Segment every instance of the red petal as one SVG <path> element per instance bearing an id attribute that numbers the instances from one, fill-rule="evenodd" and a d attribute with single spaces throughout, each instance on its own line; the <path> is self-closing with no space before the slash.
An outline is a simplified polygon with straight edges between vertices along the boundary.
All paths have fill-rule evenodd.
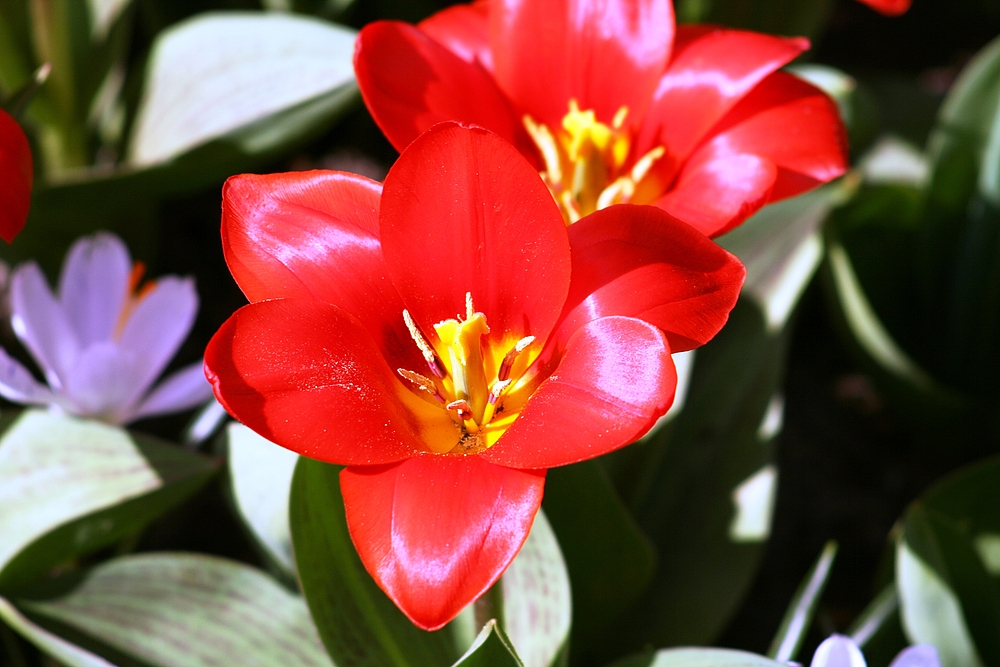
<path id="1" fill-rule="evenodd" d="M 697 154 L 695 158 L 706 157 L 710 159 L 693 159 L 685 168 L 673 189 L 656 202 L 658 206 L 694 227 L 707 236 L 716 237 L 737 226 L 768 202 L 778 176 L 778 170 L 769 159 L 747 154 L 723 155 L 713 159 L 707 154 Z"/>
<path id="2" fill-rule="evenodd" d="M 428 333 L 434 324 L 465 312 L 465 294 L 471 292 L 477 309 L 485 314 L 490 328 L 490 339 L 510 343 L 529 333 L 544 341 L 557 320 L 568 292 L 571 267 L 567 230 L 553 198 L 533 167 L 509 143 L 482 129 L 442 123 L 417 139 L 398 159 L 385 180 L 381 214 L 381 237 L 388 271 L 413 317 Z"/>
<path id="3" fill-rule="evenodd" d="M 608 124 L 622 105 L 629 107 L 629 119 L 635 124 L 642 117 L 669 58 L 675 26 L 671 0 L 548 0 L 541 2 L 518 0 L 493 0 L 490 15 L 490 36 L 497 80 L 518 111 L 529 113 L 537 120 L 558 128 L 567 111 L 569 99 L 576 99 L 582 109 L 594 109 L 599 119 Z"/>
<path id="4" fill-rule="evenodd" d="M 809 41 L 803 38 L 782 38 L 751 32 L 723 29 L 706 30 L 706 26 L 680 26 L 678 30 L 678 44 L 671 62 L 660 80 L 636 143 L 636 155 L 642 155 L 659 144 L 664 146 L 675 161 L 683 161 L 715 123 L 767 76 L 789 62 L 809 48 Z"/>
<path id="5" fill-rule="evenodd" d="M 29 143 L 19 124 L 4 111 L 0 109 L 0 181 L 3 185 L 0 189 L 0 237 L 10 244 L 23 228 L 27 219 L 33 182 L 33 163 Z"/>
<path id="6" fill-rule="evenodd" d="M 464 60 L 411 25 L 393 21 L 380 21 L 367 25 L 358 35 L 355 48 L 354 66 L 360 91 L 371 114 L 394 147 L 401 151 L 420 134 L 438 122 L 456 120 L 485 127 L 511 141 L 528 148 L 530 144 L 521 122 L 511 111 L 508 103 L 488 72 L 478 64 Z"/>
<path id="7" fill-rule="evenodd" d="M 423 442 L 450 434 L 457 443 L 458 432 L 444 411 L 422 400 L 399 382 L 360 321 L 336 306 L 306 299 L 278 299 L 246 305 L 226 321 L 210 341 L 205 354 L 206 373 L 220 402 L 235 417 L 269 440 L 310 458 L 345 465 L 392 463 L 426 450 Z"/>
<path id="8" fill-rule="evenodd" d="M 564 357 L 552 374 L 531 396 L 521 413 L 495 445 L 483 453 L 483 457 L 497 464 L 520 468 L 548 468 L 597 457 L 633 442 L 647 431 L 672 403 L 677 379 L 666 337 L 658 329 L 642 320 L 624 317 L 608 317 L 591 322 L 576 332 L 569 340 Z"/>
<path id="9" fill-rule="evenodd" d="M 769 159 L 779 168 L 778 175 L 769 201 L 773 202 L 805 191 L 842 175 L 848 167 L 846 134 L 835 103 L 822 91 L 808 83 L 783 72 L 774 72 L 749 94 L 713 129 L 711 138 L 692 156 L 692 160 L 705 161 L 726 155 L 750 154 Z"/>
<path id="10" fill-rule="evenodd" d="M 911 0 L 858 0 L 864 4 L 887 16 L 898 16 L 903 14 L 910 8 Z"/>
<path id="11" fill-rule="evenodd" d="M 617 315 L 639 318 L 663 330 L 673 352 L 685 351 L 706 343 L 722 328 L 735 304 L 745 277 L 745 269 L 738 259 L 686 224 L 655 207 L 622 205 L 598 211 L 569 227 L 573 264 L 573 277 L 564 317 L 558 328 L 559 336 L 564 342 L 578 329 L 594 319 Z"/>
<path id="12" fill-rule="evenodd" d="M 492 71 L 493 61 L 489 43 L 488 17 L 489 13 L 489 0 L 476 0 L 470 4 L 453 5 L 435 14 L 418 24 L 418 28 L 425 34 L 464 60 L 471 62 L 478 61 L 487 71 Z"/>
<path id="13" fill-rule="evenodd" d="M 421 456 L 390 466 L 345 468 L 341 473 L 341 485 L 349 530 L 362 561 L 380 587 L 417 626 L 434 631 L 453 619 L 465 606 L 485 593 L 512 561 L 526 539 L 542 499 L 545 471 L 520 471 L 491 464 L 480 457 Z"/>
<path id="14" fill-rule="evenodd" d="M 232 274 L 250 302 L 276 298 L 311 298 L 335 304 L 360 319 L 377 342 L 384 356 L 398 366 L 416 369 L 424 364 L 402 320 L 403 303 L 388 277 L 378 236 L 380 184 L 360 176 L 340 172 L 314 171 L 267 175 L 241 175 L 229 179 L 223 189 L 222 239 L 225 256 Z"/>

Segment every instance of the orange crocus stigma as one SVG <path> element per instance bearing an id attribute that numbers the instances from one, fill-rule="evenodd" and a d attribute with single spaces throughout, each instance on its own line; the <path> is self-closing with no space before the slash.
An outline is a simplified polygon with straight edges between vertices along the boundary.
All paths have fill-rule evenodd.
<path id="1" fill-rule="evenodd" d="M 142 281 L 147 267 L 143 262 L 135 260 L 130 273 L 128 290 L 125 296 L 116 326 L 114 336 L 116 340 L 120 338 L 132 314 L 143 299 L 151 293 L 156 286 L 156 280 L 149 280 L 144 283 Z"/>
<path id="2" fill-rule="evenodd" d="M 403 317 L 411 336 L 427 362 L 429 376 L 401 368 L 396 371 L 420 397 L 444 410 L 461 429 L 459 442 L 430 440 L 427 445 L 436 453 L 470 454 L 479 452 L 492 446 L 516 417 L 530 392 L 526 370 L 530 364 L 532 355 L 525 353 L 535 340 L 533 336 L 523 337 L 507 347 L 495 349 L 482 340 L 490 331 L 484 314 L 475 309 L 471 293 L 466 294 L 466 316 L 444 320 L 434 325 L 437 345 L 431 345 L 408 312 L 404 310 Z"/>
<path id="3" fill-rule="evenodd" d="M 581 110 L 576 100 L 570 99 L 568 113 L 563 117 L 561 127 L 554 130 L 543 124 L 537 123 L 529 114 L 523 117 L 524 126 L 541 154 L 545 169 L 540 173 L 558 205 L 568 225 L 589 214 L 615 204 L 632 202 L 641 184 L 653 166 L 666 152 L 662 146 L 652 149 L 628 167 L 632 140 L 630 130 L 624 125 L 629 112 L 626 106 L 620 107 L 610 125 L 599 122 L 593 109 Z"/>

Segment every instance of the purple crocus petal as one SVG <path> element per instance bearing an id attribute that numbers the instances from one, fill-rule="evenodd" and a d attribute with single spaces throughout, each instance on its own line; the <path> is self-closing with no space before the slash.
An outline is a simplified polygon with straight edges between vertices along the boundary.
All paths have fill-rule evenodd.
<path id="1" fill-rule="evenodd" d="M 918 644 L 905 649 L 898 654 L 889 667 L 941 667 L 940 661 L 937 650 L 933 645 L 925 644 Z"/>
<path id="2" fill-rule="evenodd" d="M 863 654 L 855 642 L 846 636 L 838 635 L 831 635 L 818 646 L 814 654 L 810 667 L 866 667 L 866 662 Z"/>
<path id="3" fill-rule="evenodd" d="M 38 382 L 30 372 L 0 348 L 0 396 L 14 403 L 43 405 L 54 402 L 54 396 L 48 387 Z"/>
<path id="4" fill-rule="evenodd" d="M 100 233 L 82 238 L 74 243 L 64 264 L 59 283 L 59 300 L 70 324 L 74 329 L 81 347 L 85 348 L 94 342 L 111 340 L 118 323 L 130 288 L 131 259 L 127 248 L 119 238 L 107 233 Z"/>
<path id="5" fill-rule="evenodd" d="M 132 351 L 141 361 L 139 367 L 142 371 L 137 380 L 136 392 L 143 395 L 168 364 L 188 334 L 194 322 L 198 307 L 198 299 L 192 279 L 184 279 L 174 276 L 167 276 L 157 281 L 155 287 L 140 301 L 131 314 L 121 334 L 119 345 L 123 351 Z"/>
<path id="6" fill-rule="evenodd" d="M 92 344 L 81 354 L 77 364 L 67 372 L 63 396 L 69 404 L 69 410 L 78 416 L 98 418 L 113 423 L 120 423 L 117 415 L 120 407 L 135 402 L 140 392 L 136 389 L 137 380 L 143 375 L 142 359 L 133 353 L 122 350 L 114 343 L 107 341 Z"/>
<path id="7" fill-rule="evenodd" d="M 42 272 L 36 263 L 32 262 L 19 266 L 12 275 L 10 290 L 13 328 L 18 337 L 31 353 L 42 369 L 49 385 L 53 390 L 58 391 L 62 388 L 66 372 L 75 364 L 80 350 L 76 336 L 65 314 L 53 295 Z"/>
<path id="8" fill-rule="evenodd" d="M 202 404 L 212 398 L 212 387 L 205 377 L 202 360 L 171 374 L 155 388 L 145 400 L 133 412 L 123 419 L 123 424 L 143 418 L 187 410 Z"/>

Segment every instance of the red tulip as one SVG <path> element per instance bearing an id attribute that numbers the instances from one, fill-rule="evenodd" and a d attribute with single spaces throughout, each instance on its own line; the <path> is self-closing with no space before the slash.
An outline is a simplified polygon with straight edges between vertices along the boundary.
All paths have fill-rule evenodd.
<path id="1" fill-rule="evenodd" d="M 911 5 L 911 0 L 859 0 L 860 2 L 885 15 L 890 16 L 898 16 L 903 14 L 908 11 Z"/>
<path id="2" fill-rule="evenodd" d="M 23 228 L 28 215 L 33 178 L 33 163 L 29 143 L 19 124 L 6 112 L 0 109 L 0 185 L 0 237 L 10 244 Z"/>
<path id="3" fill-rule="evenodd" d="M 228 266 L 250 302 L 223 325 L 206 349 L 206 372 L 219 399 L 231 414 L 268 439 L 305 456 L 342 465 L 341 484 L 349 529 L 362 561 L 380 587 L 416 625 L 429 630 L 441 627 L 492 585 L 521 548 L 540 503 L 546 469 L 598 456 L 637 440 L 671 404 L 677 377 L 669 353 L 696 347 L 713 337 L 727 319 L 745 276 L 740 262 L 695 230 L 654 207 L 612 206 L 568 228 L 536 171 L 511 145 L 489 131 L 447 123 L 432 129 L 405 149 L 382 185 L 353 174 L 321 171 L 231 178 L 224 188 L 222 235 Z"/>
<path id="4" fill-rule="evenodd" d="M 834 102 L 820 90 L 791 75 L 777 71 L 809 47 L 809 41 L 706 26 L 676 26 L 670 0 L 480 0 L 472 4 L 450 7 L 416 26 L 394 21 L 380 21 L 364 27 L 356 41 L 355 68 L 361 93 L 373 117 L 396 148 L 401 150 L 426 129 L 441 120 L 453 119 L 486 127 L 515 144 L 538 168 L 569 223 L 616 202 L 653 203 L 711 236 L 726 232 L 767 203 L 803 192 L 843 174 L 847 166 L 845 133 Z"/>

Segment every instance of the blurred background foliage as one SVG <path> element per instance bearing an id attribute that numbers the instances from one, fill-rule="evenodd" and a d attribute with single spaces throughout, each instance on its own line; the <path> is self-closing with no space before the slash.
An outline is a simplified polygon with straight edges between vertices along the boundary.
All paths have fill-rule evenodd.
<path id="1" fill-rule="evenodd" d="M 531 639 L 505 623 L 483 639 L 485 650 L 537 640 L 550 660 L 597 666 L 643 648 L 706 643 L 767 653 L 786 614 L 805 613 L 809 620 L 798 637 L 784 637 L 802 662 L 828 633 L 851 630 L 874 666 L 886 665 L 909 638 L 939 643 L 946 665 L 1000 665 L 1000 470 L 994 460 L 942 476 L 997 453 L 1000 440 L 1000 58 L 1000 2 L 993 0 L 916 0 L 909 14 L 889 20 L 853 0 L 677 0 L 678 19 L 811 37 L 814 47 L 794 69 L 836 96 L 848 123 L 854 171 L 839 183 L 766 210 L 721 242 L 751 267 L 746 291 L 723 334 L 684 362 L 691 373 L 681 406 L 641 443 L 601 460 L 550 471 L 544 507 L 547 530 L 524 572 L 565 561 L 573 598 L 571 634 Z M 37 182 L 30 221 L 17 243 L 0 249 L 7 263 L 36 257 L 52 276 L 73 239 L 100 228 L 118 232 L 155 274 L 194 274 L 203 303 L 195 329 L 174 364 L 196 361 L 214 330 L 244 301 L 225 268 L 218 237 L 220 185 L 230 174 L 330 167 L 382 178 L 395 156 L 359 100 L 348 68 L 354 30 L 380 17 L 417 21 L 450 3 L 417 0 L 0 0 L 0 96 L 13 95 L 47 62 L 53 70 L 22 115 L 37 158 Z M 335 516 L 309 514 L 316 503 L 337 501 L 336 476 L 319 464 L 248 457 L 255 438 L 231 426 L 209 450 L 230 456 L 221 475 L 222 458 L 181 456 L 157 487 L 108 489 L 85 516 L 63 517 L 49 536 L 24 535 L 21 555 L 0 562 L 0 594 L 20 596 L 16 607 L 0 597 L 0 619 L 39 646 L 46 643 L 46 627 L 120 664 L 171 665 L 169 653 L 134 656 L 135 631 L 94 627 L 83 621 L 105 586 L 156 575 L 169 583 L 193 573 L 248 587 L 281 611 L 291 632 L 310 632 L 303 603 L 279 585 L 294 587 L 296 563 L 323 562 L 348 542 Z M 419 637 L 387 607 L 375 642 L 369 626 L 331 638 L 329 628 L 358 617 L 373 594 L 357 563 L 342 559 L 316 584 L 301 582 L 313 617 L 329 620 L 300 656 L 302 664 L 327 664 L 320 641 L 340 664 L 367 664 L 350 651 L 377 644 L 390 657 L 400 641 L 428 660 L 456 661 L 465 649 L 445 636 Z M 84 588 L 60 579 L 57 592 L 24 589 L 35 574 L 70 557 L 77 566 L 102 563 Z M 127 498 L 133 522 L 88 540 L 68 555 L 58 534 L 68 526 L 99 526 Z M 254 488 L 275 481 L 292 490 L 290 526 L 285 505 L 254 504 Z M 173 440 L 187 423 L 185 416 L 143 421 L 136 430 Z M 232 560 L 181 562 L 146 554 L 166 550 L 215 554 Z M 482 619 L 458 620 L 449 631 L 468 645 Z M 164 584 L 166 591 L 180 610 L 198 602 L 186 588 Z M 496 607 L 519 609 L 512 574 Z M 331 601 L 309 591 L 345 586 L 355 597 Z M 32 661 L 36 650 L 11 634 L 1 639 Z M 296 533 L 328 536 L 307 542 L 292 556 L 289 544 Z M 122 458 L 136 447 L 163 455 L 160 443 L 122 444 Z M 225 95 L 225 78 L 240 77 L 243 95 Z M 946 631 L 934 630 L 941 604 L 952 613 Z M 75 654 L 66 664 L 101 664 Z M 823 545 L 837 540 L 836 562 Z M 17 349 L 8 330 L 3 345 Z M 553 534 L 563 554 L 553 557 Z"/>

